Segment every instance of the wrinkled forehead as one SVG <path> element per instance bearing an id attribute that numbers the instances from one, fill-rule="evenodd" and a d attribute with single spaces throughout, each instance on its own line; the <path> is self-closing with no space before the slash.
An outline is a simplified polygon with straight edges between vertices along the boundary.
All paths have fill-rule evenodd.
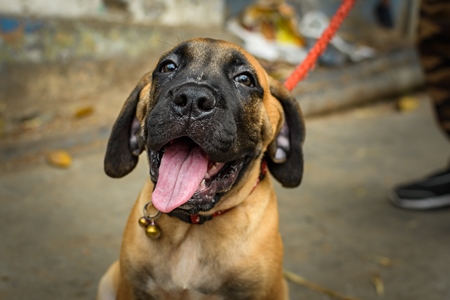
<path id="1" fill-rule="evenodd" d="M 175 54 L 181 56 L 187 60 L 199 63 L 215 65 L 216 64 L 225 64 L 236 60 L 242 63 L 249 63 L 243 54 L 243 50 L 236 45 L 224 41 L 211 39 L 193 39 L 183 43 L 174 48 L 169 54 Z"/>
<path id="2" fill-rule="evenodd" d="M 197 69 L 219 70 L 233 66 L 247 66 L 255 72 L 259 81 L 266 81 L 264 70 L 256 59 L 239 46 L 232 43 L 221 40 L 209 39 L 194 39 L 185 42 L 179 45 L 162 57 L 169 60 L 173 56 L 181 58 L 190 64 L 190 67 Z"/>

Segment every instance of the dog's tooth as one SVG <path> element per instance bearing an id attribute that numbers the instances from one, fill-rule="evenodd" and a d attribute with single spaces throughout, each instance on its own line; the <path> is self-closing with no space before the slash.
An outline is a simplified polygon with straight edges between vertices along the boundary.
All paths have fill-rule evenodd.
<path id="1" fill-rule="evenodd" d="M 205 179 L 203 179 L 200 184 L 200 190 L 204 189 L 206 186 L 206 184 Z"/>
<path id="2" fill-rule="evenodd" d="M 205 176 L 206 179 L 209 179 L 211 176 L 211 174 L 215 174 L 216 172 L 217 167 L 215 163 L 214 166 L 213 164 L 211 168 L 210 168 Z"/>

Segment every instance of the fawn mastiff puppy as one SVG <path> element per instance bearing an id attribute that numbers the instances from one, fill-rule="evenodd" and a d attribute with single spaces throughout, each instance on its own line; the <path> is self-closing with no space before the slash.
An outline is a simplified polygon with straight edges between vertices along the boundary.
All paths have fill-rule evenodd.
<path id="1" fill-rule="evenodd" d="M 252 299 L 263 300 L 288 299 L 288 292 L 282 269 L 283 247 L 278 228 L 278 217 L 276 197 L 270 176 L 265 176 L 266 169 L 285 187 L 297 187 L 301 182 L 303 170 L 302 144 L 304 137 L 304 127 L 299 106 L 282 84 L 268 76 L 256 59 L 238 46 L 224 41 L 209 39 L 193 39 L 179 45 L 161 57 L 154 70 L 143 77 L 127 99 L 113 127 L 107 148 L 104 165 L 106 174 L 116 178 L 125 176 L 137 165 L 139 153 L 147 151 L 150 174 L 131 212 L 123 238 L 120 259 L 111 266 L 101 280 L 97 299 Z"/>

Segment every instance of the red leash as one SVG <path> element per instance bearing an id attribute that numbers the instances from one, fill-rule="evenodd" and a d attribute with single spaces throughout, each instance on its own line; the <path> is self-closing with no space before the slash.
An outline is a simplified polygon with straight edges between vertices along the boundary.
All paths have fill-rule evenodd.
<path id="1" fill-rule="evenodd" d="M 345 18 L 354 5 L 357 0 L 343 0 L 343 2 L 339 8 L 335 15 L 330 22 L 329 26 L 322 34 L 314 46 L 309 52 L 307 56 L 303 62 L 299 65 L 287 79 L 284 84 L 286 88 L 291 92 L 299 82 L 306 77 L 308 72 L 315 64 L 320 55 L 321 55 Z"/>

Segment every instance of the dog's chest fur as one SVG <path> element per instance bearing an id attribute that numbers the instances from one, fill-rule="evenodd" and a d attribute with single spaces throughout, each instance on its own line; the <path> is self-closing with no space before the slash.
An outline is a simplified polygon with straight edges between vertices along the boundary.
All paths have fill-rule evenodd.
<path id="1" fill-rule="evenodd" d="M 218 288 L 220 284 L 215 272 L 211 272 L 216 262 L 215 258 L 210 258 L 208 253 L 203 248 L 204 240 L 195 238 L 188 237 L 173 251 L 162 254 L 163 260 L 169 263 L 166 265 L 159 265 L 154 267 L 154 272 L 164 275 L 158 278 L 157 286 L 167 291 L 202 290 L 207 293 Z"/>
<path id="2" fill-rule="evenodd" d="M 249 265 L 252 259 L 249 255 L 237 249 L 242 249 L 238 244 L 244 241 L 240 239 L 224 241 L 228 246 L 214 244 L 207 238 L 212 233 L 204 232 L 204 227 L 198 226 L 188 229 L 182 240 L 177 243 L 171 242 L 171 246 L 165 245 L 151 246 L 151 250 L 146 248 L 145 253 L 151 253 L 151 257 L 143 257 L 133 263 L 135 272 L 132 276 L 139 279 L 140 284 L 135 292 L 137 299 L 148 299 L 151 295 L 156 299 L 248 299 L 248 291 L 253 291 L 257 283 L 254 278 L 259 271 L 258 263 Z M 221 248 L 227 251 L 216 251 Z"/>

